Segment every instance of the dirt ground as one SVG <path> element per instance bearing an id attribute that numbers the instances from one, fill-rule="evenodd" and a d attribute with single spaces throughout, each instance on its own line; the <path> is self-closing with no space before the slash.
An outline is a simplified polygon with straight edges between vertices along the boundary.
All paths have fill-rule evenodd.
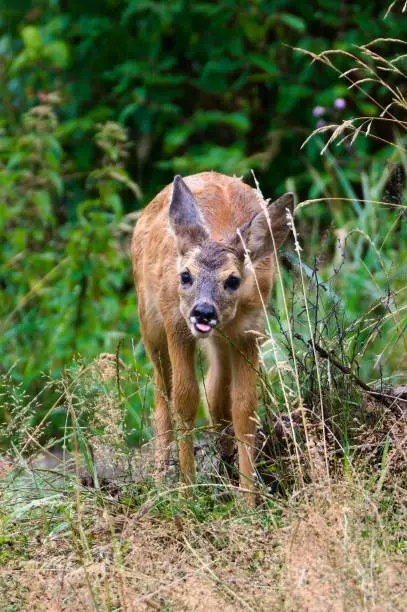
<path id="1" fill-rule="evenodd" d="M 0 598 L 2 610 L 58 611 L 89 610 L 182 610 L 207 611 L 262 610 L 335 611 L 356 610 L 389 611 L 406 609 L 406 573 L 398 556 L 381 558 L 377 550 L 369 550 L 369 541 L 364 548 L 355 543 L 354 524 L 346 505 L 333 504 L 328 514 L 325 508 L 311 507 L 282 518 L 281 525 L 276 526 L 271 519 L 269 524 L 244 517 L 199 524 L 181 516 L 165 521 L 147 515 L 135 517 L 113 516 L 103 511 L 95 516 L 86 533 L 87 546 L 73 543 L 79 539 L 65 536 L 42 540 L 39 535 L 32 558 L 2 568 L 0 575 Z"/>

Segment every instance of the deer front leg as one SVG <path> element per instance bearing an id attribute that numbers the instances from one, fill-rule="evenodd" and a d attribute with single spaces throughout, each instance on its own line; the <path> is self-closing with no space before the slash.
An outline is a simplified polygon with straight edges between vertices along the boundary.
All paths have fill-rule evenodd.
<path id="1" fill-rule="evenodd" d="M 154 426 L 156 439 L 155 458 L 155 464 L 158 475 L 163 475 L 168 465 L 170 457 L 170 448 L 172 437 L 172 426 L 169 408 L 170 384 L 170 377 L 169 372 L 164 376 L 162 371 L 156 369 L 154 378 L 155 382 L 155 421 Z"/>
<path id="2" fill-rule="evenodd" d="M 254 451 L 256 424 L 256 415 L 258 399 L 256 385 L 258 364 L 259 358 L 256 343 L 253 341 L 233 351 L 232 410 L 232 415 L 234 430 L 238 445 L 240 481 L 240 486 L 253 492 L 245 493 L 246 500 L 253 506 L 255 502 L 255 489 L 254 478 L 255 474 L 254 459 Z"/>
<path id="3" fill-rule="evenodd" d="M 234 438 L 231 434 L 232 413 L 231 410 L 231 394 L 232 376 L 231 367 L 230 346 L 222 340 L 216 338 L 209 342 L 207 348 L 209 368 L 205 381 L 205 391 L 207 402 L 212 424 L 218 432 L 218 436 L 216 438 L 218 449 L 222 462 L 221 471 L 226 470 L 228 477 L 233 479 L 234 442 Z"/>
<path id="4" fill-rule="evenodd" d="M 155 441 L 155 464 L 157 475 L 160 477 L 164 475 L 170 456 L 170 446 L 172 438 L 172 425 L 170 415 L 169 405 L 171 390 L 171 369 L 165 332 L 163 326 L 152 317 L 147 315 L 142 292 L 140 290 L 139 295 L 139 316 L 144 344 L 146 351 L 153 363 L 154 367 L 154 385 L 155 407 L 154 419 Z"/>
<path id="5" fill-rule="evenodd" d="M 230 349 L 228 345 L 218 340 L 209 343 L 207 350 L 209 367 L 205 382 L 205 390 L 208 407 L 213 426 L 224 427 L 231 423 L 231 397 L 230 395 L 231 379 Z"/>
<path id="6" fill-rule="evenodd" d="M 187 485 L 193 484 L 195 480 L 195 468 L 193 438 L 192 432 L 199 405 L 199 387 L 196 379 L 194 359 L 195 347 L 195 342 L 182 338 L 172 337 L 168 342 L 172 371 L 172 393 L 173 413 L 178 432 L 178 442 L 181 482 Z"/>

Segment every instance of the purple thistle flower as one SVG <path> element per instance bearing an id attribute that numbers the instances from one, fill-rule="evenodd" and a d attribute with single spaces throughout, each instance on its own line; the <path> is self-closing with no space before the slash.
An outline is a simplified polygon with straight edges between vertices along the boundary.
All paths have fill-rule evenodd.
<path id="1" fill-rule="evenodd" d="M 334 108 L 338 110 L 342 110 L 346 108 L 347 104 L 345 99 L 343 98 L 337 98 L 334 102 Z"/>
<path id="2" fill-rule="evenodd" d="M 326 124 L 327 123 L 323 120 L 319 120 L 316 124 L 316 127 L 319 128 L 324 127 Z"/>
<path id="3" fill-rule="evenodd" d="M 313 109 L 312 113 L 314 117 L 319 117 L 324 114 L 326 110 L 325 107 L 321 106 L 317 106 Z"/>

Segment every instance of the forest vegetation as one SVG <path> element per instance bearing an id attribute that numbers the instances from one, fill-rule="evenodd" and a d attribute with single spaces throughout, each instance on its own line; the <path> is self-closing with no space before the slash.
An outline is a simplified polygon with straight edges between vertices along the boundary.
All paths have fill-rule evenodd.
<path id="1" fill-rule="evenodd" d="M 406 578 L 404 568 L 407 371 L 407 226 L 406 222 L 407 124 L 407 14 L 404 2 L 318 0 L 310 4 L 279 0 L 164 1 L 160 0 L 17 0 L 0 4 L 0 608 L 4 610 L 210 610 L 399 610 L 405 607 Z M 247 508 L 218 458 L 218 444 L 201 406 L 196 430 L 198 481 L 192 500 L 179 495 L 176 456 L 164 487 L 157 487 L 151 470 L 153 371 L 142 345 L 128 246 L 140 210 L 178 173 L 184 176 L 206 170 L 239 176 L 271 199 L 289 190 L 297 197 L 293 231 L 281 252 L 261 350 L 257 455 L 259 503 L 255 510 Z M 202 375 L 206 366 L 201 355 L 196 366 Z"/>

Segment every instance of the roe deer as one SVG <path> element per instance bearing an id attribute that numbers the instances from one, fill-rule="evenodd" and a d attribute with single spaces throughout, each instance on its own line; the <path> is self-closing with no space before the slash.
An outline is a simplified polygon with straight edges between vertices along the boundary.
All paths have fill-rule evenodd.
<path id="1" fill-rule="evenodd" d="M 264 331 L 264 305 L 267 301 L 273 281 L 275 265 L 275 249 L 281 245 L 288 233 L 287 210 L 293 211 L 293 195 L 289 192 L 272 203 L 263 200 L 257 191 L 236 178 L 213 172 L 206 172 L 183 178 L 179 176 L 153 199 L 140 216 L 132 239 L 132 257 L 142 335 L 146 350 L 154 365 L 155 403 L 156 466 L 163 469 L 169 459 L 172 428 L 169 399 L 172 405 L 172 414 L 179 433 L 179 455 L 181 482 L 188 484 L 194 483 L 195 471 L 192 433 L 199 403 L 199 389 L 196 376 L 194 356 L 197 343 L 201 341 L 207 351 L 209 367 L 205 387 L 209 410 L 214 425 L 221 426 L 232 423 L 238 444 L 240 483 L 249 501 L 254 502 L 254 442 L 257 402 L 256 375 L 259 360 L 257 341 L 259 333 Z"/>

